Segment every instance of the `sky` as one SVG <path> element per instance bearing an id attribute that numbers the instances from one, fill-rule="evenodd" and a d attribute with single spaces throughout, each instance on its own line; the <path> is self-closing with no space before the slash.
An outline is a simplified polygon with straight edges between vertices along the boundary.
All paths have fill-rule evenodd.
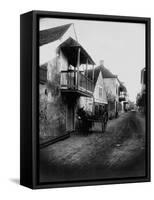
<path id="1" fill-rule="evenodd" d="M 145 24 L 113 22 L 82 20 L 61 19 L 51 18 L 42 18 L 40 21 L 40 30 L 54 27 L 70 23 L 74 23 L 75 30 L 77 35 L 78 41 L 86 50 L 95 62 L 98 67 L 100 60 L 104 60 L 104 66 L 110 70 L 114 74 L 118 75 L 119 80 L 123 82 L 127 89 L 130 101 L 135 101 L 137 93 L 139 93 L 141 89 L 140 76 L 141 78 L 141 71 L 145 66 Z"/>

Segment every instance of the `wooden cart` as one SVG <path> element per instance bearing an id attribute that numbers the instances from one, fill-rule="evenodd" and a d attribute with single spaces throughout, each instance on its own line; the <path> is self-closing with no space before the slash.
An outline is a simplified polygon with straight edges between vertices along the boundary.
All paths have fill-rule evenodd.
<path id="1" fill-rule="evenodd" d="M 108 120 L 108 114 L 109 113 L 105 112 L 101 115 L 98 116 L 94 115 L 89 115 L 85 112 L 82 113 L 82 112 L 78 114 L 78 130 L 80 131 L 84 131 L 89 132 L 90 128 L 91 129 L 95 122 L 97 123 L 101 123 L 102 133 L 104 133 L 105 132 Z"/>

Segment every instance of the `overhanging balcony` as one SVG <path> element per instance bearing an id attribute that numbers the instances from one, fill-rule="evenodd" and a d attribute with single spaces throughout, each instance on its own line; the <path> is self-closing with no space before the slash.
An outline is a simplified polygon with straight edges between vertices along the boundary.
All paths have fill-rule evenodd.
<path id="1" fill-rule="evenodd" d="M 94 86 L 94 82 L 86 76 L 80 72 L 79 72 L 76 70 L 69 70 L 67 71 L 61 71 L 61 89 L 62 93 L 66 94 L 72 94 L 80 96 L 92 97 L 93 96 Z"/>
<path id="2" fill-rule="evenodd" d="M 67 59 L 69 65 L 67 71 L 61 71 L 61 90 L 62 94 L 68 95 L 79 96 L 91 97 L 93 96 L 94 86 L 94 75 L 90 78 L 88 75 L 87 71 L 90 66 L 93 67 L 93 73 L 94 71 L 94 67 L 95 63 L 94 62 L 90 56 L 82 46 L 77 41 L 70 37 L 59 46 L 57 50 L 58 53 L 62 52 L 65 56 Z M 85 67 L 87 68 L 82 70 L 81 72 L 81 65 Z M 86 76 L 82 73 L 85 72 Z"/>
<path id="3" fill-rule="evenodd" d="M 121 92 L 119 98 L 119 102 L 124 101 L 126 101 L 126 93 L 125 92 Z"/>
<path id="4" fill-rule="evenodd" d="M 119 102 L 124 101 L 126 101 L 126 98 L 121 96 L 119 98 Z"/>

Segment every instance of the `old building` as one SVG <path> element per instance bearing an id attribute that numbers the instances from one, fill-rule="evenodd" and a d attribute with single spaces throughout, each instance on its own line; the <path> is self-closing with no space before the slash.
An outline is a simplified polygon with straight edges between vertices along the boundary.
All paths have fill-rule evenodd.
<path id="1" fill-rule="evenodd" d="M 106 107 L 108 103 L 107 98 L 106 91 L 105 89 L 103 77 L 100 69 L 98 68 L 94 68 L 94 70 L 92 69 L 88 70 L 88 77 L 93 80 L 94 80 L 94 84 L 93 97 L 89 98 L 85 97 L 82 97 L 80 100 L 80 105 L 82 108 L 82 105 L 87 112 L 91 112 L 96 115 L 97 115 L 101 114 Z"/>
<path id="2" fill-rule="evenodd" d="M 94 96 L 94 103 L 95 113 L 96 115 L 101 114 L 102 114 L 108 103 L 107 98 L 106 90 L 105 89 L 103 77 L 101 71 L 99 71 L 96 69 L 95 68 L 94 83 L 95 81 Z"/>
<path id="3" fill-rule="evenodd" d="M 100 65 L 96 67 L 96 70 L 100 70 L 102 73 L 102 75 L 104 83 L 106 94 L 107 95 L 108 107 L 109 118 L 117 117 L 116 116 L 117 114 L 120 109 L 119 98 L 119 88 L 120 84 L 117 75 L 112 74 L 104 65 L 104 61 L 102 59 L 100 62 Z"/>
<path id="4" fill-rule="evenodd" d="M 80 97 L 93 97 L 93 92 L 94 84 L 92 79 L 88 78 L 84 71 L 82 69 L 84 68 L 88 70 L 89 66 L 93 66 L 95 64 L 91 57 L 81 45 L 77 42 L 75 32 L 71 27 L 72 25 L 70 24 L 59 27 L 55 27 L 51 29 L 47 30 L 42 30 L 40 33 L 40 85 L 40 140 L 43 141 L 49 138 L 56 138 L 64 135 L 70 132 L 75 130 L 76 126 L 76 112 L 79 105 L 79 101 Z"/>
<path id="5" fill-rule="evenodd" d="M 127 111 L 128 107 L 128 99 L 127 90 L 125 86 L 124 87 L 124 82 L 123 84 L 120 80 L 119 83 L 120 81 L 119 92 L 119 101 L 121 104 L 121 111 L 122 113 Z"/>
<path id="6" fill-rule="evenodd" d="M 137 96 L 136 103 L 138 107 L 139 111 L 142 111 L 140 112 L 145 113 L 146 111 L 146 70 L 144 67 L 141 71 L 141 91 Z"/>

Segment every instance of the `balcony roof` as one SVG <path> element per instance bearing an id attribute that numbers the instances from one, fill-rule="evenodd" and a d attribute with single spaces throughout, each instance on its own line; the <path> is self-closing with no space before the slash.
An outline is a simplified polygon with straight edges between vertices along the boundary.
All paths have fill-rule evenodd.
<path id="1" fill-rule="evenodd" d="M 88 64 L 95 65 L 95 63 L 91 57 L 87 52 L 77 41 L 70 37 L 68 39 L 61 44 L 58 48 L 59 50 L 63 50 L 62 51 L 67 58 L 69 62 L 69 64 L 73 65 L 75 68 L 77 65 L 78 49 L 80 48 L 81 52 L 80 50 L 80 64 L 86 64 L 87 62 L 87 58 L 88 60 Z"/>

